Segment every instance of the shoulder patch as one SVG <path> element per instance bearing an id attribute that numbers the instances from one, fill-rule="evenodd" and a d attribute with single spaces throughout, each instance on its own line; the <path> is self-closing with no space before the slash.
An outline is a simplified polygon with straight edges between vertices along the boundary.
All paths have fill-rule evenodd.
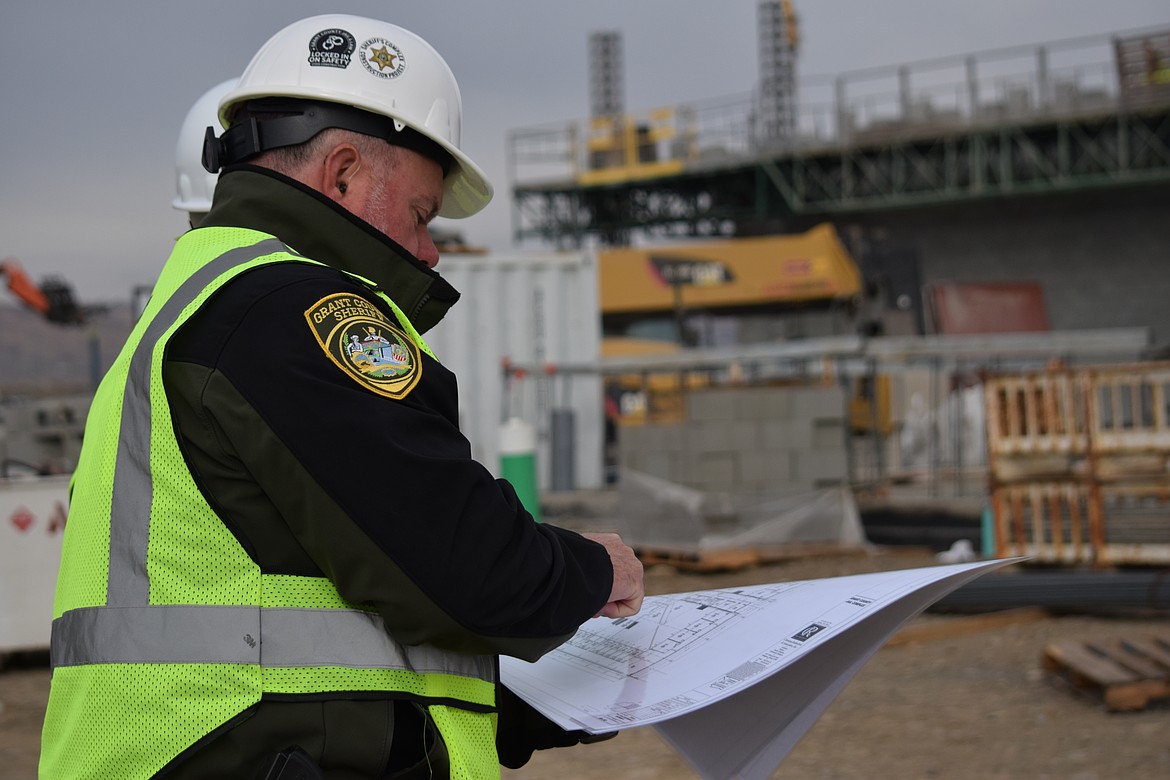
<path id="1" fill-rule="evenodd" d="M 399 327 L 369 301 L 351 293 L 335 293 L 320 300 L 303 313 L 318 343 L 328 358 L 361 385 L 381 395 L 396 399 L 404 398 L 421 378 L 422 366 L 418 347 Z"/>

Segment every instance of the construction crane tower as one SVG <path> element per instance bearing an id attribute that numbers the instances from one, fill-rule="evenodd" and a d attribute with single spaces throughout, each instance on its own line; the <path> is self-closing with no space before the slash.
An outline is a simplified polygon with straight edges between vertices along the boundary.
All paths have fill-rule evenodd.
<path id="1" fill-rule="evenodd" d="M 780 150 L 792 145 L 796 135 L 797 95 L 796 61 L 799 44 L 798 24 L 792 0 L 760 0 L 757 10 L 759 43 L 758 138 L 761 147 Z"/>

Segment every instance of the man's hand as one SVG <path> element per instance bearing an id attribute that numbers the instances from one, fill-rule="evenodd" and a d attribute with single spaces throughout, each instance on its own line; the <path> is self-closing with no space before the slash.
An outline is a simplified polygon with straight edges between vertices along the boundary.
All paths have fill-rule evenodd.
<path id="1" fill-rule="evenodd" d="M 597 615 L 611 618 L 626 617 L 637 613 L 640 609 L 644 595 L 643 567 L 631 548 L 623 543 L 619 535 L 612 533 L 585 533 L 581 535 L 604 546 L 609 554 L 613 569 L 613 585 L 608 602 Z"/>

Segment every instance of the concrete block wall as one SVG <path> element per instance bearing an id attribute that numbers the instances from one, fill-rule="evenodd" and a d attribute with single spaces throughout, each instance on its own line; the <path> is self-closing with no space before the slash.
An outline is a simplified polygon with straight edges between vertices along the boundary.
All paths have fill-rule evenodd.
<path id="1" fill-rule="evenodd" d="M 835 386 L 787 386 L 783 387 L 733 387 L 691 391 L 686 398 L 685 421 L 675 424 L 650 424 L 620 428 L 618 439 L 619 462 L 626 468 L 698 490 L 760 496 L 787 495 L 841 483 L 849 479 L 846 449 L 846 398 L 842 388 Z"/>
<path id="2" fill-rule="evenodd" d="M 1046 311 L 1052 330 L 1149 327 L 1155 344 L 1170 343 L 1170 310 L 1165 301 L 1166 260 L 1170 257 L 1170 220 L 1165 218 L 1170 185 L 1158 183 L 1141 186 L 1082 191 L 1041 197 L 995 198 L 958 204 L 842 215 L 832 220 L 843 237 L 859 231 L 867 236 L 883 237 L 893 245 L 918 249 L 922 282 L 1038 281 L 1043 285 Z M 792 224 L 792 230 L 804 230 L 821 220 L 820 216 Z"/>

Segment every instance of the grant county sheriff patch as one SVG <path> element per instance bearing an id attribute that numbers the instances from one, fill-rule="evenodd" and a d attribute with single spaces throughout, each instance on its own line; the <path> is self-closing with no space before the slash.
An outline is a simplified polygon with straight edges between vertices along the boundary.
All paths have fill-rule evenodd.
<path id="1" fill-rule="evenodd" d="M 330 360 L 362 385 L 379 394 L 396 399 L 404 398 L 419 381 L 422 369 L 419 350 L 412 340 L 370 302 L 353 294 L 337 293 L 321 299 L 304 313 L 317 341 Z"/>

